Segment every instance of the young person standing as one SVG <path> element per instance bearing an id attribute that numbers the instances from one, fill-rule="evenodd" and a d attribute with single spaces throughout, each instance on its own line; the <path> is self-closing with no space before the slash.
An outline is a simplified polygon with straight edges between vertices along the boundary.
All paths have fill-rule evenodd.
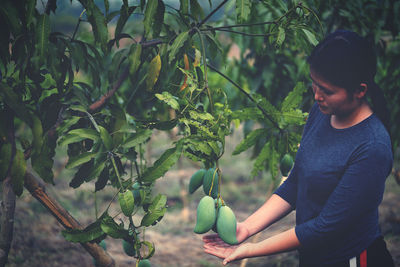
<path id="1" fill-rule="evenodd" d="M 260 208 L 237 226 L 237 238 L 240 243 L 249 237 L 263 230 L 292 211 L 296 209 L 296 226 L 288 230 L 257 243 L 242 243 L 236 246 L 228 246 L 216 235 L 208 235 L 203 237 L 205 252 L 223 258 L 224 265 L 232 261 L 250 257 L 264 256 L 296 249 L 299 251 L 299 266 L 304 267 L 316 266 L 383 267 L 394 266 L 392 258 L 386 247 L 378 223 L 378 207 L 382 201 L 386 179 L 391 171 L 393 159 L 390 137 L 386 128 L 388 124 L 388 113 L 382 91 L 374 81 L 376 70 L 376 57 L 372 48 L 366 40 L 354 32 L 339 30 L 329 35 L 315 47 L 308 59 L 315 102 L 310 112 L 296 157 L 294 166 L 288 178 Z"/>

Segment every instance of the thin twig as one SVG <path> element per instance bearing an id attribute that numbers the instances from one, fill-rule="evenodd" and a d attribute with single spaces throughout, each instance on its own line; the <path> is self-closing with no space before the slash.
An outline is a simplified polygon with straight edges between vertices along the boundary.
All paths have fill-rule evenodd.
<path id="1" fill-rule="evenodd" d="M 213 66 L 209 64 L 206 65 L 211 69 L 216 72 L 227 80 L 233 85 L 237 88 L 251 100 L 263 114 L 274 126 L 276 128 L 281 132 L 283 131 L 279 126 L 265 110 L 263 107 L 258 104 L 256 100 L 239 85 L 237 83 L 221 72 L 216 68 Z M 191 55 L 188 55 L 193 59 L 195 58 Z"/>
<path id="2" fill-rule="evenodd" d="M 237 31 L 221 28 L 219 29 L 212 28 L 208 29 L 201 29 L 201 31 L 212 31 L 214 30 L 228 32 L 238 34 L 240 34 L 244 36 L 257 37 L 267 37 L 271 35 L 272 35 L 272 33 L 266 34 L 255 34 L 243 32 Z"/>
<path id="3" fill-rule="evenodd" d="M 198 28 L 202 26 L 206 21 L 208 21 L 209 18 L 213 15 L 224 5 L 225 5 L 228 0 L 223 0 L 225 1 L 221 2 L 219 6 L 218 6 L 209 14 L 197 25 Z"/>
<path id="4" fill-rule="evenodd" d="M 266 22 L 253 23 L 247 24 L 240 24 L 230 25 L 215 27 L 209 28 L 213 30 L 226 29 L 240 27 L 247 27 L 263 25 L 272 24 L 276 24 L 276 22 L 274 21 L 270 21 Z"/>

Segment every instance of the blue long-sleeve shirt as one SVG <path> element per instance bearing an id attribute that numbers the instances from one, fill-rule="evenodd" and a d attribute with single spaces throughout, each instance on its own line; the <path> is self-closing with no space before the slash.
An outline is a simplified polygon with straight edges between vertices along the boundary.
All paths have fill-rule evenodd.
<path id="1" fill-rule="evenodd" d="M 378 207 L 382 200 L 386 178 L 390 173 L 393 161 L 390 138 L 382 123 L 374 114 L 358 124 L 345 129 L 334 129 L 330 123 L 330 116 L 323 114 L 315 104 L 310 112 L 296 157 L 294 166 L 287 180 L 274 192 L 290 203 L 296 210 L 296 223 L 295 232 L 301 244 L 299 251 L 300 259 L 309 266 L 315 265 L 320 266 L 350 259 L 363 251 L 376 238 L 381 235 L 378 223 Z"/>

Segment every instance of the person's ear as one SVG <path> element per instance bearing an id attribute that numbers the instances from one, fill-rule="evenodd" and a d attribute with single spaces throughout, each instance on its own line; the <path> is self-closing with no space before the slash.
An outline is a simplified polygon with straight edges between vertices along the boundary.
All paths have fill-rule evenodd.
<path id="1" fill-rule="evenodd" d="M 360 85 L 358 89 L 357 91 L 356 89 L 355 96 L 360 99 L 364 97 L 366 94 L 368 90 L 368 85 L 365 83 L 360 83 Z"/>

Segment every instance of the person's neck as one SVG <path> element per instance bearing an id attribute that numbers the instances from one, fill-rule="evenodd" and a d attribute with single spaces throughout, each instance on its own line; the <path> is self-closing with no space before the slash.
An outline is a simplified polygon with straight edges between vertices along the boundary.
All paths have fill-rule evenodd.
<path id="1" fill-rule="evenodd" d="M 343 115 L 332 115 L 331 118 L 331 126 L 337 129 L 342 129 L 350 127 L 355 125 L 361 122 L 370 116 L 373 112 L 369 105 L 367 103 L 363 102 L 360 106 L 361 107 L 354 109 L 351 113 Z"/>

